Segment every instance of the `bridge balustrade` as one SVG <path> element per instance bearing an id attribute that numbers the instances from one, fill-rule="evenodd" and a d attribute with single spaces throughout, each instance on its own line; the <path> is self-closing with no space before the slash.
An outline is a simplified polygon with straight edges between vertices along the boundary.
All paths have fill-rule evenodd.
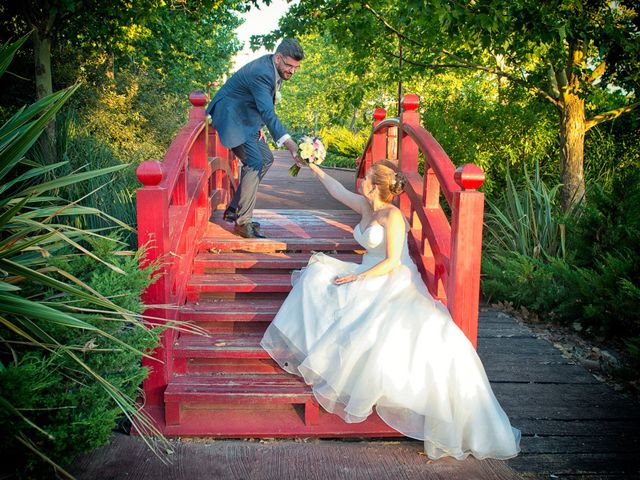
<path id="1" fill-rule="evenodd" d="M 156 281 L 145 290 L 142 299 L 147 308 L 144 314 L 158 323 L 165 323 L 176 319 L 178 306 L 185 302 L 185 288 L 192 271 L 193 259 L 197 251 L 198 241 L 202 238 L 210 219 L 212 210 L 228 203 L 232 189 L 237 185 L 238 172 L 237 161 L 231 152 L 222 145 L 215 130 L 211 128 L 205 111 L 207 96 L 202 92 L 192 92 L 188 99 L 192 105 L 186 123 L 178 133 L 168 149 L 162 161 L 150 160 L 141 163 L 135 172 L 142 185 L 137 191 L 137 209 L 138 245 L 146 250 L 140 262 L 141 268 L 151 265 L 155 266 Z M 172 371 L 172 346 L 175 339 L 175 330 L 169 329 L 161 336 L 161 344 L 154 354 L 155 361 L 145 359 L 145 365 L 152 367 L 152 373 L 145 382 L 145 389 L 148 405 L 162 405 L 162 394 Z"/>
<path id="2" fill-rule="evenodd" d="M 358 162 L 356 185 L 360 184 L 367 170 L 375 162 L 385 158 L 394 161 L 409 181 L 405 193 L 400 196 L 398 205 L 411 225 L 409 237 L 410 251 L 431 294 L 446 305 L 456 323 L 476 347 L 477 333 L 484 198 L 484 194 L 476 190 L 484 183 L 484 174 L 478 166 L 469 164 L 456 168 L 446 153 L 429 132 L 422 127 L 418 111 L 419 99 L 416 94 L 408 94 L 403 98 L 400 118 L 386 118 L 386 110 L 379 108 L 374 111 L 373 131 Z M 442 194 L 450 212 L 450 220 L 440 204 Z M 419 174 L 419 162 L 421 156 L 423 161 L 424 175 Z"/>

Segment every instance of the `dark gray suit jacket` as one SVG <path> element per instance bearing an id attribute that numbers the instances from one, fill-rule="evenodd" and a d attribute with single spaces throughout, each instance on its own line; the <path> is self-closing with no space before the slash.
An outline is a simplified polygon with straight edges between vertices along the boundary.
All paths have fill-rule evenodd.
<path id="1" fill-rule="evenodd" d="M 207 108 L 207 112 L 211 115 L 214 128 L 218 131 L 222 144 L 227 148 L 233 148 L 244 143 L 261 128 L 266 125 L 272 137 L 276 141 L 286 134 L 286 130 L 277 116 L 274 108 L 276 89 L 276 72 L 273 63 L 273 54 L 268 54 L 253 61 L 244 66 L 230 77 L 215 95 Z"/>

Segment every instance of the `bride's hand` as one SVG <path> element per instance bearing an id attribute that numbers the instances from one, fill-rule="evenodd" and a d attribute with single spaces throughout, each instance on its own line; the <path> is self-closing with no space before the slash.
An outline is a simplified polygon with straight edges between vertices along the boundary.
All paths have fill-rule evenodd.
<path id="1" fill-rule="evenodd" d="M 352 275 L 348 275 L 341 277 L 337 277 L 333 280 L 336 285 L 340 285 L 353 282 L 361 279 L 363 277 L 360 275 L 350 274 Z"/>

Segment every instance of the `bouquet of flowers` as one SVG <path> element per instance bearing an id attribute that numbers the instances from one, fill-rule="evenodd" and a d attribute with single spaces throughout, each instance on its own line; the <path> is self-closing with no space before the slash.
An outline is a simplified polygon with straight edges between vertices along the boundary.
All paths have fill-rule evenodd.
<path id="1" fill-rule="evenodd" d="M 322 142 L 318 137 L 305 136 L 301 138 L 299 153 L 300 157 L 308 163 L 312 163 L 319 165 L 322 163 L 326 155 L 326 150 Z M 294 177 L 298 175 L 300 168 L 296 163 L 289 170 L 289 174 Z"/>

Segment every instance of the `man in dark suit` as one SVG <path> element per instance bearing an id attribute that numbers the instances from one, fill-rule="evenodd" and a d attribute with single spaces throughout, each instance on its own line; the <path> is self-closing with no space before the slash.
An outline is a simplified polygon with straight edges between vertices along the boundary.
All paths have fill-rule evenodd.
<path id="1" fill-rule="evenodd" d="M 275 113 L 274 104 L 282 80 L 289 80 L 299 67 L 304 55 L 302 48 L 295 39 L 285 39 L 278 46 L 274 54 L 265 55 L 245 65 L 230 77 L 215 95 L 207 108 L 207 112 L 211 115 L 213 126 L 217 131 L 224 146 L 231 149 L 242 162 L 241 179 L 239 186 L 223 216 L 227 221 L 235 221 L 234 233 L 246 238 L 265 238 L 259 231 L 259 223 L 252 221 L 252 216 L 259 184 L 273 162 L 273 156 L 262 133 L 262 126 L 266 126 L 277 146 L 285 146 L 298 164 L 303 162 L 297 154 L 298 148 Z"/>

